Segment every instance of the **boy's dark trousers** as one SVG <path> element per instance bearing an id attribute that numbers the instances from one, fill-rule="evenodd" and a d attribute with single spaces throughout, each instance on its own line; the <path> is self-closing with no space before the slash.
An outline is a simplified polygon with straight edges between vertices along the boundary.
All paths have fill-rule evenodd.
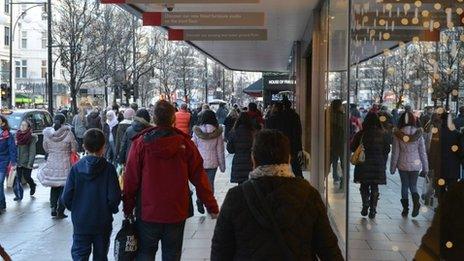
<path id="1" fill-rule="evenodd" d="M 107 259 L 110 243 L 111 230 L 106 233 L 90 235 L 84 234 L 73 234 L 73 243 L 71 251 L 72 257 L 74 261 L 81 261 L 88 260 L 91 253 L 93 254 L 93 260 L 104 261 L 109 260 Z"/>

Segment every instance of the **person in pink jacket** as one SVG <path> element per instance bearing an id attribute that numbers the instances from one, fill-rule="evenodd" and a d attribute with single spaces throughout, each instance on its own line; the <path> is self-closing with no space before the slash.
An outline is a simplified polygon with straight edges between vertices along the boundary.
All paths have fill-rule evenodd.
<path id="1" fill-rule="evenodd" d="M 219 168 L 221 172 L 225 172 L 226 168 L 225 163 L 224 138 L 223 137 L 223 128 L 219 126 L 218 121 L 214 112 L 210 110 L 205 110 L 200 115 L 198 126 L 193 127 L 193 134 L 192 139 L 199 151 L 203 159 L 203 166 L 207 173 L 209 182 L 214 194 L 214 182 L 217 169 Z M 197 209 L 202 214 L 205 212 L 203 204 L 200 200 L 197 200 Z"/>

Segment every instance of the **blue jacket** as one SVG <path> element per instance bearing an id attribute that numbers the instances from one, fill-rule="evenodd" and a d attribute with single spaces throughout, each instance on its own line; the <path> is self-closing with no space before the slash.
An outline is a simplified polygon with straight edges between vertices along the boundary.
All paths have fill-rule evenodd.
<path id="1" fill-rule="evenodd" d="M 10 162 L 14 165 L 16 165 L 17 159 L 17 150 L 14 137 L 12 133 L 8 131 L 1 131 L 0 134 L 0 167 L 6 167 Z"/>
<path id="2" fill-rule="evenodd" d="M 72 212 L 72 220 L 74 228 L 74 234 L 97 234 L 106 233 L 112 229 L 113 214 L 117 213 L 121 198 L 121 192 L 115 167 L 111 164 L 107 162 L 105 158 L 93 156 L 86 156 L 72 167 L 69 175 L 61 198 L 66 207 Z"/>

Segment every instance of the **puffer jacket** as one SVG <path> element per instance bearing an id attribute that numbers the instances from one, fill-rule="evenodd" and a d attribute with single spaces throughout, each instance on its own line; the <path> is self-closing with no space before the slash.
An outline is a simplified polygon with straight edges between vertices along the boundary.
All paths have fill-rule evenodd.
<path id="1" fill-rule="evenodd" d="M 240 126 L 240 127 L 230 133 L 229 140 L 227 144 L 227 148 L 228 152 L 234 155 L 232 163 L 231 178 L 231 183 L 241 183 L 248 180 L 249 174 L 253 167 L 252 168 L 251 152 L 253 140 L 253 132 L 249 130 L 244 126 Z"/>
<path id="2" fill-rule="evenodd" d="M 40 168 L 37 176 L 42 185 L 46 186 L 55 187 L 64 186 L 71 169 L 70 158 L 71 151 L 77 151 L 77 143 L 71 131 L 71 127 L 67 125 L 63 125 L 60 129 L 56 130 L 52 127 L 44 128 L 43 134 L 44 138 L 43 145 L 44 150 L 48 153 L 48 158 L 46 164 L 41 168 Z"/>
<path id="3" fill-rule="evenodd" d="M 274 216 L 286 244 L 294 256 L 294 260 L 321 260 L 339 261 L 343 259 L 336 237 L 331 227 L 324 204 L 318 191 L 303 179 L 284 177 L 261 177 L 255 180 Z M 283 251 L 279 245 L 271 228 L 265 228 L 256 219 L 246 200 L 242 187 L 248 185 L 248 182 L 230 189 L 226 196 L 219 215 L 212 240 L 211 261 L 256 260 L 287 260 L 282 256 Z M 252 197 L 252 205 L 261 206 L 256 196 Z M 255 208 L 257 212 L 262 212 L 262 208 Z"/>
<path id="4" fill-rule="evenodd" d="M 36 144 L 38 140 L 38 136 L 34 134 L 32 134 L 29 144 L 21 145 L 17 145 L 17 156 L 18 158 L 17 163 L 17 167 L 25 167 L 23 168 L 33 169 L 33 165 L 35 160 L 36 154 Z"/>
<path id="5" fill-rule="evenodd" d="M 181 109 L 180 111 L 176 112 L 175 117 L 176 115 L 175 127 L 179 129 L 183 132 L 188 135 L 190 134 L 190 125 L 191 115 L 188 111 L 184 110 Z"/>
<path id="6" fill-rule="evenodd" d="M 127 157 L 129 153 L 133 138 L 139 133 L 150 126 L 151 125 L 147 121 L 142 118 L 138 117 L 134 117 L 134 119 L 130 127 L 128 127 L 124 134 L 122 138 L 121 145 L 118 156 L 118 163 L 123 164 L 127 163 L 126 162 Z"/>
<path id="7" fill-rule="evenodd" d="M 197 147 L 203 159 L 203 164 L 205 169 L 211 169 L 220 168 L 221 172 L 225 172 L 226 167 L 225 163 L 224 140 L 222 135 L 223 131 L 222 127 L 217 128 L 213 125 L 205 124 L 207 125 L 195 126 L 193 129 L 193 135 L 192 140 Z"/>
<path id="8" fill-rule="evenodd" d="M 417 128 L 413 126 L 406 126 L 400 130 L 396 129 L 394 132 L 392 152 L 390 170 L 391 173 L 395 173 L 397 169 L 404 171 L 424 171 L 428 172 L 428 161 L 426 151 L 425 142 L 423 137 L 423 133 L 422 129 Z"/>

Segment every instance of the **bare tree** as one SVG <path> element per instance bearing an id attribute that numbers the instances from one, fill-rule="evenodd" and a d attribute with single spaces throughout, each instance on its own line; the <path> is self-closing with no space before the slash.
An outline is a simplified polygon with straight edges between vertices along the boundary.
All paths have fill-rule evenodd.
<path id="1" fill-rule="evenodd" d="M 86 84 L 95 81 L 94 72 L 100 58 L 94 38 L 95 26 L 95 21 L 99 15 L 99 11 L 96 2 L 91 0 L 62 0 L 56 11 L 59 17 L 54 24 L 54 42 L 58 44 L 58 56 L 60 57 L 62 65 L 67 71 L 63 76 L 70 88 L 72 110 L 77 113 L 77 95 L 81 87 Z"/>
<path id="2" fill-rule="evenodd" d="M 177 90 L 178 84 L 176 81 L 176 74 L 175 70 L 176 66 L 177 53 L 172 43 L 168 42 L 165 35 L 163 35 L 162 32 L 157 32 L 157 34 L 162 34 L 158 42 L 155 47 L 155 65 L 154 63 L 156 77 L 158 77 L 159 81 L 159 93 L 171 102 L 173 92 L 174 93 Z"/>
<path id="3" fill-rule="evenodd" d="M 197 58 L 198 54 L 194 50 L 193 48 L 183 43 L 178 45 L 176 60 L 175 64 L 177 77 L 180 82 L 180 85 L 183 91 L 184 102 L 188 104 L 192 95 L 193 89 L 196 87 L 195 84 L 198 73 L 202 71 L 198 68 L 202 65 L 200 65 Z"/>

